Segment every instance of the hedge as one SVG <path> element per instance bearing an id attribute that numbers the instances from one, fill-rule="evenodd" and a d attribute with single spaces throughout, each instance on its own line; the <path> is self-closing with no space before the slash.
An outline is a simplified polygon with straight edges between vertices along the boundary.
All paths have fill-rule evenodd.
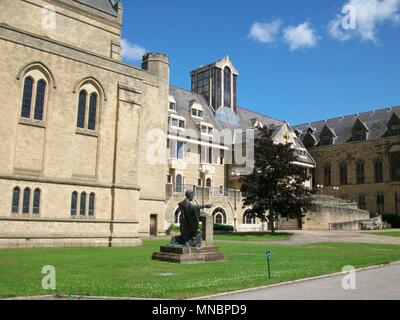
<path id="1" fill-rule="evenodd" d="M 384 221 L 390 224 L 392 228 L 400 228 L 400 216 L 393 214 L 386 214 L 382 215 L 383 222 Z"/>

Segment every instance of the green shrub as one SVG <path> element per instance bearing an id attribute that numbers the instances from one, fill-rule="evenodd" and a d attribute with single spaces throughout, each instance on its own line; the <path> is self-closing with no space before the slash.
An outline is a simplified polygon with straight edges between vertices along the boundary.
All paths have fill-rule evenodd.
<path id="1" fill-rule="evenodd" d="M 390 224 L 392 228 L 400 228 L 400 216 L 393 214 L 386 214 L 382 215 L 383 222 L 384 221 Z"/>
<path id="2" fill-rule="evenodd" d="M 180 232 L 180 227 L 176 225 L 172 224 L 169 228 L 168 227 L 167 234 L 169 234 L 173 232 Z"/>
<path id="3" fill-rule="evenodd" d="M 218 224 L 214 224 L 214 231 L 228 232 L 226 233 L 232 232 L 234 231 L 234 227 L 230 225 Z"/>

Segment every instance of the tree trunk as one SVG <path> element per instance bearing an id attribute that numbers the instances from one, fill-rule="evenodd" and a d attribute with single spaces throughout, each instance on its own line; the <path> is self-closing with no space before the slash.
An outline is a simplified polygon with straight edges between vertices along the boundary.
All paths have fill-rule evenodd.
<path id="1" fill-rule="evenodd" d="M 275 234 L 275 231 L 274 218 L 275 217 L 271 216 L 269 218 L 271 229 L 271 233 L 274 234 Z"/>

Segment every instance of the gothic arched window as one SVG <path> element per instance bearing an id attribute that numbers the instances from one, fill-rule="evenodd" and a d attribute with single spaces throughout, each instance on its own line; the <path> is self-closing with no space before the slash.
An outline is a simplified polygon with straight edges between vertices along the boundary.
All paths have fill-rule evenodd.
<path id="1" fill-rule="evenodd" d="M 87 93 L 85 90 L 81 90 L 79 96 L 78 110 L 77 127 L 80 128 L 84 128 L 85 126 L 85 121 L 86 107 Z"/>
<path id="2" fill-rule="evenodd" d="M 30 118 L 32 101 L 33 89 L 34 82 L 33 78 L 29 76 L 30 77 L 25 78 L 24 85 L 23 95 L 21 113 L 21 117 L 24 118 Z"/>
<path id="3" fill-rule="evenodd" d="M 82 194 L 81 192 L 80 203 L 80 216 L 86 216 L 86 200 L 87 196 L 85 192 L 83 192 Z"/>
<path id="4" fill-rule="evenodd" d="M 77 206 L 78 198 L 78 194 L 77 192 L 73 192 L 71 198 L 71 210 L 70 212 L 71 216 L 76 216 L 77 214 Z"/>
<path id="5" fill-rule="evenodd" d="M 96 124 L 97 110 L 97 106 L 98 96 L 96 93 L 92 93 L 90 96 L 89 108 L 88 123 L 88 129 L 91 130 L 96 130 Z"/>
<path id="6" fill-rule="evenodd" d="M 330 186 L 331 184 L 331 167 L 328 163 L 326 166 L 325 164 L 324 171 L 324 182 L 325 186 Z"/>
<path id="7" fill-rule="evenodd" d="M 34 114 L 34 119 L 40 121 L 44 120 L 43 119 L 44 109 L 46 93 L 46 82 L 43 80 L 39 80 L 37 84 L 36 97 L 35 107 Z"/>
<path id="8" fill-rule="evenodd" d="M 31 192 L 30 188 L 25 188 L 23 198 L 23 214 L 29 214 L 30 212 L 30 204 Z"/>
<path id="9" fill-rule="evenodd" d="M 356 176 L 357 184 L 364 184 L 365 182 L 365 166 L 364 162 L 365 161 L 359 160 L 356 165 Z"/>
<path id="10" fill-rule="evenodd" d="M 343 185 L 347 185 L 348 181 L 348 180 L 347 163 L 342 163 L 339 168 L 340 170 L 340 184 Z"/>
<path id="11" fill-rule="evenodd" d="M 374 164 L 375 182 L 378 183 L 382 183 L 383 181 L 383 164 L 381 160 L 379 159 L 377 159 Z"/>
<path id="12" fill-rule="evenodd" d="M 15 187 L 13 190 L 12 203 L 12 213 L 17 214 L 19 213 L 20 194 L 20 189 L 19 187 Z"/>
<path id="13" fill-rule="evenodd" d="M 89 197 L 89 208 L 88 212 L 89 216 L 94 216 L 95 214 L 95 194 L 93 193 L 91 193 Z"/>
<path id="14" fill-rule="evenodd" d="M 35 214 L 39 214 L 40 212 L 40 204 L 41 190 L 39 189 L 35 189 L 34 193 L 33 202 L 33 208 L 32 213 Z"/>
<path id="15" fill-rule="evenodd" d="M 97 126 L 98 119 L 100 99 L 101 96 L 99 94 L 98 86 L 91 82 L 87 82 L 80 87 L 78 102 L 77 121 L 77 128 L 86 130 L 95 131 L 97 130 L 98 124 Z"/>

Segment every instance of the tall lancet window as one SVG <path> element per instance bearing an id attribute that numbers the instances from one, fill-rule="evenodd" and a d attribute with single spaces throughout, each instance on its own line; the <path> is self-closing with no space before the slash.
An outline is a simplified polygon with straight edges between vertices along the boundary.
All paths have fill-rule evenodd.
<path id="1" fill-rule="evenodd" d="M 231 90 L 232 86 L 232 82 L 231 75 L 232 77 L 231 71 L 229 67 L 225 67 L 224 72 L 224 106 L 227 107 L 231 108 L 232 104 L 231 102 L 232 100 Z"/>

